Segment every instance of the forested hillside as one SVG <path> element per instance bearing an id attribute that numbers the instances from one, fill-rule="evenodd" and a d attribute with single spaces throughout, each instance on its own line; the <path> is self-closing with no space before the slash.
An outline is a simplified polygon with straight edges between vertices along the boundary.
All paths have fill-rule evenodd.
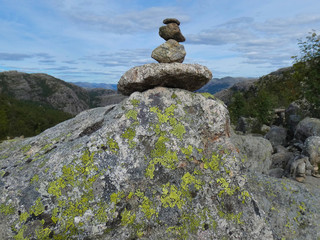
<path id="1" fill-rule="evenodd" d="M 72 115 L 59 110 L 54 109 L 47 105 L 40 104 L 35 102 L 18 100 L 3 94 L 0 94 L 0 140 L 6 139 L 8 137 L 15 137 L 23 135 L 23 136 L 27 137 L 39 134 L 46 129 L 68 119 L 72 117 Z"/>

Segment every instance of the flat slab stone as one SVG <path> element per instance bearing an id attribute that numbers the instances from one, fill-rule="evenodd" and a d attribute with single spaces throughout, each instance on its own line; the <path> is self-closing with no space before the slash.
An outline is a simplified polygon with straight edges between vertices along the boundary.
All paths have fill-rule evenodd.
<path id="1" fill-rule="evenodd" d="M 212 79 L 212 74 L 210 70 L 206 67 L 202 65 L 196 64 L 168 63 L 152 63 L 140 66 L 134 67 L 127 71 L 121 78 L 118 83 L 118 91 L 125 95 L 129 95 L 132 93 L 137 91 L 142 92 L 149 89 L 160 86 L 164 87 L 186 89 L 184 90 L 195 91 L 199 89 Z"/>

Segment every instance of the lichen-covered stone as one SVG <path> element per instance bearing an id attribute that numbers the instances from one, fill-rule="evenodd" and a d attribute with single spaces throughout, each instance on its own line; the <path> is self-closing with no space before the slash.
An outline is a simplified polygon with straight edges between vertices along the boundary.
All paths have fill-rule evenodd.
<path id="1" fill-rule="evenodd" d="M 129 95 L 135 91 L 139 91 L 141 92 L 157 86 L 186 89 L 190 91 L 194 91 L 199 89 L 209 81 L 212 77 L 212 73 L 207 67 L 197 64 L 166 63 L 153 63 L 135 67 L 134 67 L 127 71 L 121 78 L 118 83 L 118 91 L 125 95 Z"/>
<path id="2" fill-rule="evenodd" d="M 170 39 L 169 40 L 155 49 L 153 51 L 151 57 L 160 63 L 171 63 L 176 62 L 181 63 L 183 62 L 186 55 L 186 53 L 183 45 L 179 44 L 176 40 Z"/>
<path id="3" fill-rule="evenodd" d="M 89 110 L 44 132 L 36 137 L 2 142 L 0 148 L 0 238 L 5 239 L 217 239 L 299 239 L 311 236 L 316 240 L 319 236 L 319 195 L 316 191 L 311 194 L 301 186 L 297 187 L 292 183 L 276 181 L 256 175 L 248 176 L 237 152 L 229 137 L 229 119 L 226 107 L 209 94 L 197 94 L 179 89 L 156 88 L 142 93 L 136 92 L 118 105 Z M 277 208 L 280 212 L 280 217 L 276 214 Z"/>
<path id="4" fill-rule="evenodd" d="M 86 111 L 72 119 L 56 126 L 35 137 L 13 142 L 5 142 L 0 145 L 0 169 L 6 172 L 0 179 L 0 212 L 1 224 L 0 235 L 7 239 L 115 239 L 173 239 L 222 239 L 227 236 L 233 239 L 271 239 L 271 232 L 263 218 L 255 213 L 250 194 L 244 187 L 246 180 L 236 153 L 229 139 L 229 124 L 228 113 L 225 106 L 208 95 L 196 94 L 187 91 L 176 89 L 157 88 L 142 93 L 136 92 L 119 105 Z"/>

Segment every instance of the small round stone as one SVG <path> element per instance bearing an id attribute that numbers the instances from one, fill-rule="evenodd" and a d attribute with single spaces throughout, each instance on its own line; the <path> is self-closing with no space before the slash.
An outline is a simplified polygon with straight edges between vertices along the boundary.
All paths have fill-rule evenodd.
<path id="1" fill-rule="evenodd" d="M 175 23 L 178 25 L 180 25 L 180 21 L 178 19 L 174 18 L 167 18 L 163 20 L 163 22 L 164 24 Z"/>

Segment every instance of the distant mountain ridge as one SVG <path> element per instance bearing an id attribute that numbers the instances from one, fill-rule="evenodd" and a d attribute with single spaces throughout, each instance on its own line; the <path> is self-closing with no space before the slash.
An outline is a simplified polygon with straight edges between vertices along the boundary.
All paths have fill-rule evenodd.
<path id="1" fill-rule="evenodd" d="M 256 78 L 235 77 L 226 76 L 228 77 L 218 78 L 214 78 L 207 83 L 207 84 L 197 91 L 198 92 L 208 92 L 212 94 L 214 94 L 225 89 L 229 88 L 235 84 L 240 82 L 249 81 L 255 80 Z"/>
<path id="2" fill-rule="evenodd" d="M 96 88 L 109 89 L 117 91 L 117 84 L 113 84 L 99 83 L 82 82 L 69 82 L 71 83 L 84 88 L 91 89 Z"/>
<path id="3" fill-rule="evenodd" d="M 123 100 L 125 96 L 118 94 L 115 90 L 99 88 L 83 88 L 71 83 L 69 83 L 49 75 L 41 73 L 33 73 L 31 74 L 15 71 L 0 72 L 0 140 L 10 138 L 21 136 L 32 136 L 38 134 L 46 129 L 55 125 L 87 109 L 92 108 L 116 104 Z"/>
<path id="4" fill-rule="evenodd" d="M 49 75 L 41 73 L 34 73 L 30 74 L 16 71 L 6 71 L 4 72 L 0 72 L 0 93 L 5 94 L 10 97 L 20 100 L 31 101 L 50 106 L 54 109 L 57 109 L 75 115 L 87 109 L 116 103 L 125 97 L 110 89 L 86 89 L 71 83 L 69 83 Z"/>

